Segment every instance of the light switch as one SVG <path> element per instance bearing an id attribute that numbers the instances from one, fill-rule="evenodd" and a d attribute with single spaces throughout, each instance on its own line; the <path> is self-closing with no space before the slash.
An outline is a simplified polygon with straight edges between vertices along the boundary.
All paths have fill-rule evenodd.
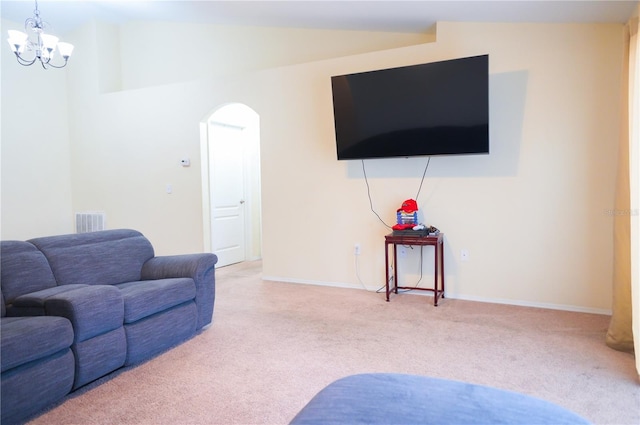
<path id="1" fill-rule="evenodd" d="M 172 186 L 171 184 L 167 184 L 166 187 L 166 192 L 167 194 L 171 194 L 172 192 Z"/>

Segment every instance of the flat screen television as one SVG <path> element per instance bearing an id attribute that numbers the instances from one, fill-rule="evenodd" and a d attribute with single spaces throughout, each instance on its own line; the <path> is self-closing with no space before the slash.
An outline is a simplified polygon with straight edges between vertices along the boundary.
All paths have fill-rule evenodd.
<path id="1" fill-rule="evenodd" d="M 489 154 L 489 87 L 488 54 L 449 60 L 331 77 L 337 156 L 338 160 L 443 155 L 474 154 Z"/>

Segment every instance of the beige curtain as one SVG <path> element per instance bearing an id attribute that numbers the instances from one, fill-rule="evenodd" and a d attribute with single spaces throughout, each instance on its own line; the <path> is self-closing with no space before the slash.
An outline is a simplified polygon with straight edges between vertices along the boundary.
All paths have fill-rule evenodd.
<path id="1" fill-rule="evenodd" d="M 631 255 L 631 277 L 633 334 L 636 357 L 636 369 L 640 376 L 640 40 L 638 32 L 639 25 L 640 5 L 636 9 L 635 18 L 630 21 L 629 28 L 630 35 L 629 88 L 630 99 L 629 106 L 630 125 L 629 130 L 630 137 L 629 146 L 630 187 Z"/>
<path id="2" fill-rule="evenodd" d="M 640 232 L 638 223 L 640 211 L 639 206 L 640 182 L 639 170 L 640 120 L 640 44 L 638 36 L 638 6 L 633 17 L 626 27 L 627 53 L 626 58 L 628 66 L 626 66 L 627 98 L 624 107 L 623 129 L 619 149 L 619 165 L 615 208 L 612 213 L 614 220 L 614 270 L 613 313 L 606 339 L 607 345 L 618 350 L 640 353 L 640 289 L 639 248 Z M 636 354 L 636 368 L 640 376 L 640 356 Z"/>

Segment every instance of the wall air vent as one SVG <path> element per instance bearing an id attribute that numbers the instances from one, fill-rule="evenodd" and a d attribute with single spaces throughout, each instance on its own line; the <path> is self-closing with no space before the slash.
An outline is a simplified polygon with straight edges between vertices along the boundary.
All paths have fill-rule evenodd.
<path id="1" fill-rule="evenodd" d="M 76 233 L 84 233 L 105 230 L 105 212 L 77 212 L 75 215 Z"/>

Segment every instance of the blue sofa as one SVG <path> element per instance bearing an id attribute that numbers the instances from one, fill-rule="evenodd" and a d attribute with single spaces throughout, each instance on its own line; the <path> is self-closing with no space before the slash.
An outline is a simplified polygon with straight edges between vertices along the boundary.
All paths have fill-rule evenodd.
<path id="1" fill-rule="evenodd" d="M 155 256 L 151 242 L 138 231 L 124 229 L 36 238 L 28 241 L 0 241 L 0 284 L 2 300 L 1 337 L 1 420 L 3 424 L 17 423 L 58 401 L 67 394 L 122 367 L 140 363 L 186 340 L 211 323 L 215 297 L 215 265 L 218 257 L 210 253 L 163 256 Z"/>

